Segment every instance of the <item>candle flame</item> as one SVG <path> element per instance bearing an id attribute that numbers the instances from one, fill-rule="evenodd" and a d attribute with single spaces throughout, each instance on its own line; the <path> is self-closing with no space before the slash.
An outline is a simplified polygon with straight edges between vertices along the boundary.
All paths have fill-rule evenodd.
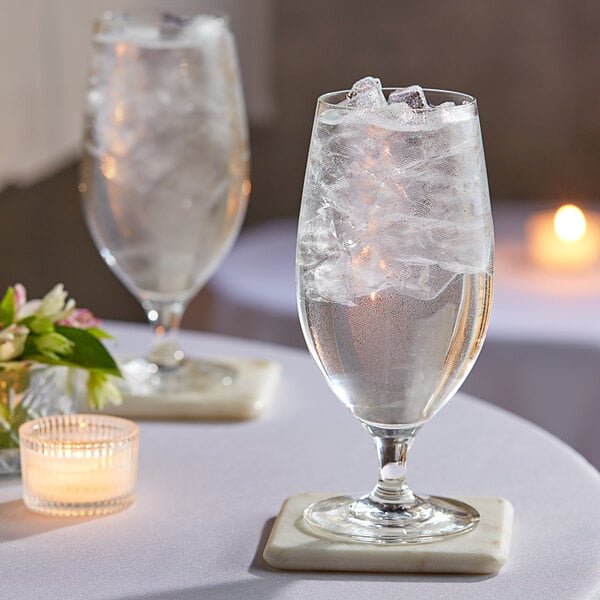
<path id="1" fill-rule="evenodd" d="M 560 207 L 556 212 L 554 218 L 554 229 L 558 238 L 565 242 L 571 243 L 581 240 L 585 234 L 587 227 L 586 219 L 582 210 L 573 204 L 567 204 Z"/>

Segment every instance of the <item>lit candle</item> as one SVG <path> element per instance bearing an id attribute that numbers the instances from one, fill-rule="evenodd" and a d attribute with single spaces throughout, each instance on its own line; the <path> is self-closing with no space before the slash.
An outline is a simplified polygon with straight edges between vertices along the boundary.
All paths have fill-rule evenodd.
<path id="1" fill-rule="evenodd" d="M 600 216 L 592 214 L 585 215 L 582 210 L 572 204 L 562 205 L 555 213 L 551 211 L 533 214 L 526 223 L 526 237 L 528 254 L 533 262 L 541 267 L 560 269 L 580 269 L 589 267 L 598 261 L 600 254 Z"/>
<path id="2" fill-rule="evenodd" d="M 57 415 L 27 422 L 19 428 L 23 485 L 23 498 L 27 507 L 34 511 L 61 516 L 75 516 L 104 514 L 125 508 L 133 502 L 137 471 L 137 457 L 139 430 L 136 424 L 125 419 L 101 415 Z"/>

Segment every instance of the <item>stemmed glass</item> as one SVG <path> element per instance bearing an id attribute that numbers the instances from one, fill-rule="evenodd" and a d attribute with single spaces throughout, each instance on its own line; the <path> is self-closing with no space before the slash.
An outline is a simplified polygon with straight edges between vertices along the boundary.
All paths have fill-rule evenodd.
<path id="1" fill-rule="evenodd" d="M 168 14 L 131 14 L 107 12 L 95 24 L 93 57 L 86 99 L 85 143 L 80 186 L 86 219 L 101 256 L 142 305 L 155 332 L 155 344 L 147 356 L 126 362 L 122 367 L 133 395 L 185 394 L 214 385 L 230 384 L 234 373 L 225 368 L 185 357 L 175 337 L 186 305 L 215 270 L 236 238 L 245 212 L 250 186 L 248 178 L 248 134 L 234 39 L 224 18 L 207 15 L 184 17 Z"/>
<path id="2" fill-rule="evenodd" d="M 464 94 L 425 89 L 426 101 L 415 104 L 407 94 L 386 103 L 393 90 L 370 89 L 327 93 L 319 98 L 310 146 L 299 225 L 297 252 L 297 290 L 300 319 L 308 348 L 338 398 L 352 411 L 375 441 L 380 465 L 378 482 L 370 493 L 360 497 L 340 496 L 317 502 L 305 510 L 304 521 L 319 532 L 347 540 L 376 543 L 426 543 L 468 531 L 477 525 L 479 514 L 462 501 L 414 494 L 406 482 L 406 455 L 417 432 L 455 393 L 470 370 L 480 350 L 487 327 L 492 287 L 493 233 L 484 157 L 475 98 Z M 381 98 L 374 106 L 367 95 Z"/>

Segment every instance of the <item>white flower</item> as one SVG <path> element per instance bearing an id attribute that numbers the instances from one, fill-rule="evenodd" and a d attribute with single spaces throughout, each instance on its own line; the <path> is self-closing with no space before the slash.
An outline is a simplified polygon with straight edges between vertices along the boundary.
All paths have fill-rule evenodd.
<path id="1" fill-rule="evenodd" d="M 16 320 L 18 321 L 30 316 L 34 315 L 38 310 L 41 305 L 41 300 L 37 299 L 26 302 L 22 307 L 17 310 L 16 316 Z"/>
<path id="2" fill-rule="evenodd" d="M 58 284 L 47 293 L 42 300 L 33 300 L 28 302 L 18 311 L 17 318 L 20 319 L 33 315 L 41 319 L 46 319 L 53 323 L 67 318 L 75 308 L 75 302 L 73 299 L 67 300 L 68 293 L 64 289 L 63 284 Z"/>
<path id="3" fill-rule="evenodd" d="M 22 325 L 13 324 L 6 328 L 1 330 L 0 331 L 0 361 L 9 361 L 19 357 L 24 352 L 25 342 L 29 333 L 29 329 Z"/>
<path id="4" fill-rule="evenodd" d="M 94 409 L 100 409 L 108 402 L 119 406 L 122 402 L 122 395 L 118 388 L 113 382 L 107 374 L 91 371 L 88 376 L 87 389 L 87 402 L 90 407 Z"/>
<path id="5" fill-rule="evenodd" d="M 102 398 L 102 404 L 109 402 L 114 405 L 121 405 L 123 400 L 121 393 L 117 386 L 108 378 L 104 383 L 101 390 Z"/>

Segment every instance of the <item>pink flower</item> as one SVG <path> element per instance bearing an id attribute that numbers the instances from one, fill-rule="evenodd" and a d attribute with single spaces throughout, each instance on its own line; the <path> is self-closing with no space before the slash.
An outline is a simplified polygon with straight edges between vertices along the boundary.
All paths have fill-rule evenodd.
<path id="1" fill-rule="evenodd" d="M 41 306 L 42 301 L 38 299 L 29 301 L 27 301 L 27 292 L 25 286 L 19 283 L 18 283 L 13 286 L 14 291 L 15 307 L 16 316 L 14 320 L 18 321 L 27 317 L 34 315 Z"/>
<path id="2" fill-rule="evenodd" d="M 65 319 L 58 322 L 61 325 L 83 329 L 92 328 L 97 328 L 101 326 L 101 320 L 95 317 L 89 309 L 78 309 L 76 308 L 71 311 Z"/>
<path id="3" fill-rule="evenodd" d="M 27 301 L 27 294 L 25 286 L 19 283 L 14 285 L 15 312 L 18 312 L 21 307 L 24 306 Z"/>

